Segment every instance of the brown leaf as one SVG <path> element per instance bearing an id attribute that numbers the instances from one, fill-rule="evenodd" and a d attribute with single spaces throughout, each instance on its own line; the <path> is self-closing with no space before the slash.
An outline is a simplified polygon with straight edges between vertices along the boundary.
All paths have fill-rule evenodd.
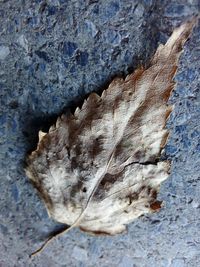
<path id="1" fill-rule="evenodd" d="M 47 134 L 39 133 L 40 138 L 37 148 L 28 158 L 28 166 L 26 170 L 28 176 L 38 190 L 47 208 L 49 215 L 57 221 L 74 227 L 78 225 L 82 230 L 92 233 L 100 233 L 112 235 L 120 233 L 126 229 L 126 225 L 142 214 L 160 209 L 162 203 L 156 199 L 161 182 L 167 179 L 170 165 L 168 161 L 160 161 L 160 155 L 168 136 L 168 131 L 165 127 L 166 121 L 173 108 L 166 103 L 175 84 L 173 78 L 177 69 L 177 64 L 183 45 L 188 38 L 195 23 L 195 19 L 184 24 L 175 30 L 165 45 L 160 45 L 155 54 L 148 69 L 141 68 L 136 70 L 133 74 L 127 76 L 125 80 L 121 78 L 114 79 L 101 97 L 93 92 L 84 103 L 81 109 L 77 108 L 74 115 L 67 116 L 63 115 L 57 121 L 56 126 L 52 126 Z"/>

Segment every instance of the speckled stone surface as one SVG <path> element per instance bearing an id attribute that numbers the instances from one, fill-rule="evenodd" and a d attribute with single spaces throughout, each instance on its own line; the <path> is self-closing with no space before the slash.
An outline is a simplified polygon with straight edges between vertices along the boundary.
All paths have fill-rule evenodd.
<path id="1" fill-rule="evenodd" d="M 48 218 L 47 213 L 35 190 L 29 182 L 23 170 L 25 155 L 36 146 L 38 129 L 46 130 L 60 113 L 76 106 L 89 92 L 105 88 L 114 76 L 127 74 L 141 64 L 147 65 L 159 42 L 165 42 L 174 27 L 198 12 L 200 8 L 199 0 L 143 0 L 139 1 L 123 0 L 102 1 L 94 0 L 51 0 L 47 1 L 33 0 L 0 0 L 0 184 L 0 267 L 69 267 L 99 266 L 104 267 L 183 267 L 200 266 L 200 122 L 200 62 L 200 26 L 196 27 L 182 55 L 179 69 L 176 78 L 177 88 L 170 100 L 176 106 L 168 123 L 171 133 L 166 149 L 166 156 L 173 164 L 170 178 L 162 185 L 159 198 L 165 201 L 165 207 L 158 213 L 141 217 L 129 225 L 127 233 L 112 237 L 92 237 L 75 229 L 53 241 L 41 254 L 30 260 L 28 255 L 39 247 L 49 233 L 59 230 L 62 226 Z"/>

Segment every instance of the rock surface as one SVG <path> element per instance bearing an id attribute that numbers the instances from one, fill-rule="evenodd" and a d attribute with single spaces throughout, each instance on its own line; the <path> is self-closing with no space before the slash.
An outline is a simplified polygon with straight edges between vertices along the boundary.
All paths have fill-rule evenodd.
<path id="1" fill-rule="evenodd" d="M 45 131 L 60 113 L 78 105 L 85 95 L 92 91 L 106 88 L 113 76 L 126 74 L 142 63 L 147 65 L 159 42 L 165 42 L 174 27 L 189 18 L 200 9 L 199 0 L 165 1 L 158 0 L 126 1 L 113 0 L 109 1 L 69 1 L 59 0 L 43 1 L 3 0 L 0 4 L 0 160 L 0 211 L 0 266 L 4 267 L 87 266 L 94 266 L 175 267 L 200 266 L 200 183 L 200 130 L 199 121 L 200 113 L 199 64 L 200 28 L 197 26 L 185 48 L 176 78 L 177 88 L 170 100 L 176 106 L 168 123 L 171 134 L 166 150 L 166 157 L 172 160 L 173 164 L 170 178 L 161 187 L 160 198 L 165 200 L 165 206 L 159 213 L 142 217 L 130 225 L 127 234 L 111 237 L 91 237 L 75 229 L 52 242 L 41 254 L 30 260 L 28 255 L 39 247 L 48 234 L 57 231 L 63 227 L 49 219 L 43 204 L 25 175 L 23 168 L 25 155 L 37 145 L 37 132 L 41 128 Z"/>

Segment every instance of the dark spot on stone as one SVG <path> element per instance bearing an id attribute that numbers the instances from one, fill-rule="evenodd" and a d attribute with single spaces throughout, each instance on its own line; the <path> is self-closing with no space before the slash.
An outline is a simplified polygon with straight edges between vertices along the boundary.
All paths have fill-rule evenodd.
<path id="1" fill-rule="evenodd" d="M 37 50 L 36 52 L 35 50 L 35 53 L 38 57 L 43 59 L 44 60 L 49 63 L 50 61 L 51 63 L 51 60 L 46 52 L 44 51 Z"/>
<path id="2" fill-rule="evenodd" d="M 191 198 L 186 202 L 189 204 L 191 204 L 193 201 L 193 199 Z"/>
<path id="3" fill-rule="evenodd" d="M 89 0 L 88 3 L 90 5 L 96 3 L 98 3 L 98 0 Z"/>
<path id="4" fill-rule="evenodd" d="M 62 46 L 62 50 L 63 54 L 71 57 L 71 55 L 72 57 L 74 53 L 78 47 L 76 43 L 72 42 L 65 42 L 60 46 Z"/>
<path id="5" fill-rule="evenodd" d="M 88 62 L 88 53 L 85 51 L 78 51 L 78 53 L 76 55 L 76 61 L 78 65 L 82 66 L 86 66 Z"/>
<path id="6" fill-rule="evenodd" d="M 45 11 L 47 4 L 45 1 L 43 2 L 42 2 L 39 8 L 39 13 L 43 13 Z"/>
<path id="7" fill-rule="evenodd" d="M 152 219 L 151 224 L 156 224 L 160 223 L 160 220 L 153 220 Z"/>
<path id="8" fill-rule="evenodd" d="M 10 102 L 9 105 L 11 109 L 15 109 L 19 107 L 18 101 L 14 100 Z"/>
<path id="9" fill-rule="evenodd" d="M 57 10 L 56 6 L 50 6 L 48 9 L 48 15 L 50 16 L 55 14 Z"/>

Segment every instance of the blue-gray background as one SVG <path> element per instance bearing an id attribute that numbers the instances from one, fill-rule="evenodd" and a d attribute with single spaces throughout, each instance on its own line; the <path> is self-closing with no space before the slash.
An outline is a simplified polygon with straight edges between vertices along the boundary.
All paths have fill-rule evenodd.
<path id="1" fill-rule="evenodd" d="M 25 175 L 23 168 L 25 154 L 36 146 L 38 128 L 46 129 L 56 116 L 70 107 L 74 108 L 89 92 L 105 88 L 114 76 L 127 74 L 141 64 L 147 65 L 151 56 L 160 42 L 165 42 L 174 27 L 199 12 L 199 0 L 150 0 L 132 1 L 108 0 L 104 1 L 92 0 L 52 0 L 46 1 L 34 0 L 0 0 L 0 6 L 0 183 L 0 267 L 25 267 L 29 266 L 46 267 L 90 266 L 115 267 L 181 267 L 200 266 L 200 125 L 200 82 L 199 78 L 200 60 L 200 44 L 199 25 L 194 31 L 184 50 L 176 78 L 178 85 L 170 101 L 176 106 L 168 123 L 171 134 L 166 150 L 167 158 L 171 159 L 173 164 L 170 178 L 162 184 L 159 198 L 165 200 L 165 207 L 158 213 L 141 217 L 128 226 L 128 232 L 114 237 L 91 237 L 75 229 L 52 242 L 42 253 L 30 261 L 28 255 L 40 246 L 47 235 L 61 226 L 49 219 L 45 209 L 36 192 Z"/>

